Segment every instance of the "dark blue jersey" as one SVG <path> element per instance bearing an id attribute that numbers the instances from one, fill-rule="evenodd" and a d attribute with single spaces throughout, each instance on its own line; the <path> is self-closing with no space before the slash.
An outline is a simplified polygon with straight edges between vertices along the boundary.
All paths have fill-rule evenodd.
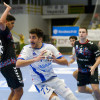
<path id="1" fill-rule="evenodd" d="M 11 64 L 15 64 L 16 60 L 15 50 L 14 47 L 14 43 L 11 32 L 10 31 L 7 26 L 6 29 L 4 31 L 0 30 L 0 67 L 3 67 Z"/>
<path id="2" fill-rule="evenodd" d="M 88 40 L 87 39 L 86 43 L 81 43 L 78 41 L 75 42 L 75 49 L 77 61 L 79 71 L 85 73 L 90 72 L 90 68 L 89 67 L 93 65 L 94 65 L 94 64 L 96 60 L 96 58 L 100 56 L 100 52 L 97 46 L 97 45 L 92 42 Z"/>

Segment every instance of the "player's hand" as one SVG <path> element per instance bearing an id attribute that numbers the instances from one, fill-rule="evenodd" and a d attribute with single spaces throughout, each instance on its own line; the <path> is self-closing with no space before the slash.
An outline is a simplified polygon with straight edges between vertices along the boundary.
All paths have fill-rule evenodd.
<path id="1" fill-rule="evenodd" d="M 53 54 L 52 57 L 52 61 L 55 62 L 56 58 Z"/>
<path id="2" fill-rule="evenodd" d="M 67 66 L 69 67 L 71 63 L 69 61 Z"/>
<path id="3" fill-rule="evenodd" d="M 45 56 L 42 55 L 47 51 L 45 50 L 41 52 L 40 55 L 34 58 L 35 61 L 39 61 L 40 60 L 45 59 Z"/>
<path id="4" fill-rule="evenodd" d="M 94 75 L 95 68 L 92 66 L 90 68 L 91 75 Z"/>
<path id="5" fill-rule="evenodd" d="M 9 9 L 11 9 L 11 6 L 10 6 L 4 2 L 4 6 L 8 8 Z"/>

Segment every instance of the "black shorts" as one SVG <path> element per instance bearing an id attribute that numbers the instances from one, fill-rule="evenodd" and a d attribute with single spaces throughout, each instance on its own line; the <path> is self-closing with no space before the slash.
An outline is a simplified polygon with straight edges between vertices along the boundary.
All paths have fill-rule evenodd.
<path id="1" fill-rule="evenodd" d="M 99 84 L 98 75 L 98 71 L 96 71 L 95 70 L 94 75 L 90 75 L 92 74 L 88 72 L 89 73 L 84 73 L 78 72 L 77 86 L 84 86 L 88 84 Z"/>
<path id="2" fill-rule="evenodd" d="M 5 78 L 9 87 L 15 89 L 21 87 L 23 87 L 24 86 L 23 81 L 22 74 L 20 70 L 20 69 L 15 67 L 15 64 L 11 65 L 9 65 L 2 68 L 1 67 L 1 72 L 2 74 Z"/>

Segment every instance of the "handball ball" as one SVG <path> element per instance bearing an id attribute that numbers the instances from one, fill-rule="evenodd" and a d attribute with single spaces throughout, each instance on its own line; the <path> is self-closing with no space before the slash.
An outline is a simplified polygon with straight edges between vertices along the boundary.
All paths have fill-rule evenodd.
<path id="1" fill-rule="evenodd" d="M 43 56 L 48 57 L 52 57 L 53 53 L 49 50 L 45 50 L 47 51 L 43 54 Z"/>

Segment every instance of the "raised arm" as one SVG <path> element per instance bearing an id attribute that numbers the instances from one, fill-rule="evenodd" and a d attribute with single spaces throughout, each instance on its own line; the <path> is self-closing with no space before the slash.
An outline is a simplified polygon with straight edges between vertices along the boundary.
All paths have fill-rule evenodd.
<path id="1" fill-rule="evenodd" d="M 0 19 L 0 28 L 1 30 L 5 30 L 6 26 L 6 18 L 9 13 L 9 12 L 11 9 L 11 7 L 4 2 L 4 5 L 6 8 Z"/>

